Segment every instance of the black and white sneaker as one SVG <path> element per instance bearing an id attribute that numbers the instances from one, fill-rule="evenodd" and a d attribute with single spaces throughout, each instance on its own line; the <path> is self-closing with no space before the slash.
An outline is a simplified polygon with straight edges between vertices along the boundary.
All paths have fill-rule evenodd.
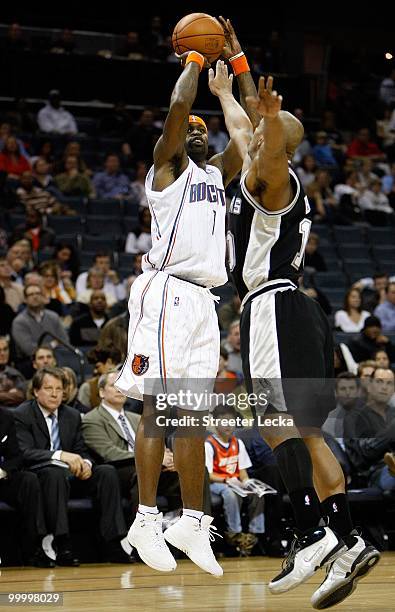
<path id="1" fill-rule="evenodd" d="M 355 530 L 349 535 L 353 536 L 350 543 L 346 540 L 349 545 L 348 549 L 340 556 L 328 567 L 326 578 L 312 596 L 311 601 L 313 608 L 320 610 L 328 608 L 341 602 L 355 591 L 358 581 L 370 572 L 380 559 L 380 553 L 371 545 L 367 543 L 360 537 Z"/>
<path id="2" fill-rule="evenodd" d="M 284 561 L 282 572 L 270 581 L 268 588 L 272 594 L 278 594 L 291 590 L 309 579 L 314 573 L 318 569 L 329 564 L 345 551 L 346 547 L 343 541 L 337 537 L 333 531 L 328 527 L 317 527 L 301 534 L 294 533 L 294 539 L 287 557 Z"/>

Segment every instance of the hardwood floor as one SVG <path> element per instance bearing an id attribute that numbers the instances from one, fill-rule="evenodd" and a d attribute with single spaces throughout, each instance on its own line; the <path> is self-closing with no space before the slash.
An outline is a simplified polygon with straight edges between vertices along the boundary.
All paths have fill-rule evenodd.
<path id="1" fill-rule="evenodd" d="M 40 569 L 2 568 L 0 575 L 0 593 L 14 592 L 63 592 L 63 606 L 56 608 L 65 612 L 128 612 L 132 611 L 155 612 L 166 610 L 241 612 L 265 611 L 265 612 L 294 610 L 299 612 L 311 610 L 310 597 L 325 575 L 321 570 L 305 584 L 290 592 L 279 596 L 270 595 L 266 584 L 281 566 L 281 560 L 264 557 L 254 557 L 249 559 L 221 559 L 224 570 L 224 577 L 218 580 L 201 571 L 188 560 L 179 561 L 177 569 L 173 574 L 158 573 L 142 564 L 128 565 L 85 565 L 78 568 L 58 568 L 51 570 Z M 357 591 L 347 600 L 335 608 L 341 612 L 372 611 L 391 612 L 395 609 L 395 552 L 383 554 L 382 560 L 367 578 L 359 583 Z M 31 608 L 36 612 L 47 610 L 53 606 L 36 605 Z M 0 605 L 1 612 L 12 610 L 3 601 Z"/>

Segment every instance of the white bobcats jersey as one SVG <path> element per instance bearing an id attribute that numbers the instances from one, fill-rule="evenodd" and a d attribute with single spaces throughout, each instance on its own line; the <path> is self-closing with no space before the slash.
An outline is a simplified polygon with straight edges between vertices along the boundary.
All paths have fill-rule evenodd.
<path id="1" fill-rule="evenodd" d="M 225 264 L 225 229 L 226 209 L 225 192 L 221 173 L 217 167 L 207 165 L 205 170 L 201 169 L 189 158 L 188 166 L 175 182 L 161 192 L 152 190 L 154 167 L 149 170 L 146 179 L 146 193 L 152 217 L 151 231 L 152 235 L 152 248 L 143 258 L 142 267 L 143 271 L 158 270 L 183 279 L 191 281 L 206 287 L 217 287 L 227 282 L 227 274 Z"/>

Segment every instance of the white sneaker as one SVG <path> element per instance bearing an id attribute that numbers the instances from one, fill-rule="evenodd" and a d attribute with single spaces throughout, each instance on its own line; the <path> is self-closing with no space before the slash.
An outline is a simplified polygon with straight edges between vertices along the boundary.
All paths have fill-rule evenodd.
<path id="1" fill-rule="evenodd" d="M 288 556 L 284 561 L 282 572 L 272 579 L 268 586 L 269 589 L 272 594 L 278 594 L 291 590 L 309 579 L 318 568 L 325 566 L 333 561 L 346 550 L 346 548 L 343 541 L 337 537 L 329 527 L 318 527 L 310 530 L 301 535 L 295 534 Z"/>
<path id="2" fill-rule="evenodd" d="M 316 590 L 311 599 L 311 603 L 314 608 L 319 610 L 328 608 L 339 603 L 354 592 L 358 581 L 370 572 L 380 559 L 380 554 L 373 546 L 366 544 L 362 538 L 354 531 L 355 543 L 329 566 L 326 577 L 318 589 Z"/>
<path id="3" fill-rule="evenodd" d="M 210 541 L 213 541 L 215 536 L 223 537 L 216 533 L 216 527 L 212 526 L 213 517 L 206 515 L 199 519 L 186 515 L 182 515 L 180 519 L 166 530 L 164 534 L 165 540 L 183 552 L 197 565 L 206 572 L 219 577 L 223 575 L 223 569 L 217 562 L 211 548 Z"/>
<path id="4" fill-rule="evenodd" d="M 164 539 L 162 529 L 162 513 L 155 514 L 151 513 L 144 514 L 137 512 L 136 517 L 128 532 L 127 538 L 129 543 L 136 548 L 139 555 L 142 561 L 155 570 L 167 572 L 174 571 L 177 566 L 176 562 L 169 549 Z"/>

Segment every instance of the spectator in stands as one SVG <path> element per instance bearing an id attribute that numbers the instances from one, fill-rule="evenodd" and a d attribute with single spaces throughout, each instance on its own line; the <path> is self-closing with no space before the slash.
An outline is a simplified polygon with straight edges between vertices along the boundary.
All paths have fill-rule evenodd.
<path id="1" fill-rule="evenodd" d="M 264 521 L 264 512 L 263 499 L 255 495 L 248 497 L 249 523 L 248 533 L 243 533 L 242 528 L 240 510 L 242 499 L 230 486 L 235 484 L 242 488 L 244 482 L 249 479 L 247 471 L 252 465 L 243 441 L 235 437 L 234 432 L 235 426 L 231 424 L 237 415 L 235 410 L 231 407 L 222 405 L 215 408 L 213 416 L 218 422 L 215 428 L 215 433 L 208 436 L 205 443 L 206 466 L 210 479 L 210 491 L 222 497 L 226 525 L 225 538 L 230 545 L 237 548 L 244 554 L 250 554 L 253 548 L 258 541 L 258 535 L 263 534 L 265 530 Z"/>
<path id="2" fill-rule="evenodd" d="M 64 386 L 63 403 L 74 408 L 79 411 L 81 415 L 85 414 L 89 411 L 89 407 L 82 404 L 78 399 L 78 384 L 77 377 L 73 369 L 69 367 L 65 366 L 61 368 L 63 372 L 64 376 Z"/>
<path id="3" fill-rule="evenodd" d="M 14 311 L 10 305 L 5 301 L 5 292 L 3 288 L 0 283 L 0 336 L 10 334 L 11 330 L 12 322 L 16 316 Z"/>
<path id="4" fill-rule="evenodd" d="M 62 206 L 51 193 L 41 188 L 34 185 L 34 179 L 31 171 L 27 170 L 20 176 L 20 185 L 16 192 L 20 202 L 24 206 L 26 210 L 31 209 L 37 210 L 41 214 L 63 214 L 64 211 Z"/>
<path id="5" fill-rule="evenodd" d="M 104 199 L 107 198 L 115 198 L 120 199 L 124 198 L 130 194 L 130 181 L 128 177 L 120 171 L 120 162 L 118 154 L 112 154 L 107 155 L 105 162 L 105 170 L 95 174 L 93 178 L 93 185 L 96 192 L 96 197 Z"/>
<path id="6" fill-rule="evenodd" d="M 25 99 L 21 97 L 15 97 L 13 107 L 6 115 L 7 121 L 9 121 L 13 127 L 17 132 L 26 133 L 36 133 L 37 125 L 34 116 L 30 111 L 27 103 Z"/>
<path id="7" fill-rule="evenodd" d="M 58 242 L 55 247 L 53 258 L 60 270 L 60 273 L 62 280 L 67 279 L 71 279 L 72 282 L 75 282 L 78 276 L 80 266 L 78 254 L 74 247 L 67 242 Z"/>
<path id="8" fill-rule="evenodd" d="M 53 168 L 55 160 L 54 151 L 54 146 L 52 140 L 45 140 L 41 145 L 39 149 L 37 158 L 41 158 L 46 160 L 48 164 L 49 172 L 53 174 Z M 32 157 L 33 161 L 36 160 Z"/>
<path id="9" fill-rule="evenodd" d="M 383 191 L 388 197 L 391 206 L 395 211 L 395 163 L 391 164 L 390 174 L 386 174 L 382 179 Z"/>
<path id="10" fill-rule="evenodd" d="M 91 172 L 88 168 L 86 162 L 82 159 L 81 150 L 81 146 L 78 141 L 72 140 L 66 145 L 62 156 L 60 160 L 55 163 L 53 170 L 55 174 L 60 174 L 66 171 L 66 160 L 68 156 L 73 156 L 77 158 L 78 166 L 78 172 L 85 175 L 90 176 Z"/>
<path id="11" fill-rule="evenodd" d="M 214 393 L 223 393 L 225 396 L 232 392 L 234 396 L 240 393 L 245 393 L 245 388 L 242 384 L 243 380 L 242 374 L 231 371 L 228 368 L 228 351 L 224 346 L 220 346 L 220 355 L 217 375 L 214 384 Z"/>
<path id="12" fill-rule="evenodd" d="M 343 437 L 344 439 L 344 423 L 345 415 L 352 411 L 358 410 L 362 405 L 360 393 L 360 382 L 356 375 L 349 372 L 345 372 L 336 376 L 336 407 L 328 415 L 327 419 L 322 427 L 323 431 L 336 438 L 344 449 Z"/>
<path id="13" fill-rule="evenodd" d="M 135 439 L 139 422 L 140 416 L 132 412 L 124 410 L 126 397 L 117 390 L 114 383 L 118 376 L 118 371 L 111 370 L 99 377 L 100 405 L 83 418 L 82 429 L 85 442 L 94 455 L 102 462 L 111 464 L 116 468 L 119 479 L 123 497 L 131 500 L 134 510 L 138 503 L 137 479 L 134 458 Z M 166 496 L 168 503 L 168 509 L 172 510 L 181 506 L 178 476 L 174 468 L 173 453 L 166 447 L 163 462 L 163 467 L 159 479 L 158 496 Z"/>
<path id="14" fill-rule="evenodd" d="M 148 54 L 150 58 L 157 58 L 157 53 L 158 47 L 162 46 L 165 38 L 163 32 L 162 19 L 160 15 L 156 15 L 151 18 L 150 25 L 147 31 L 143 33 L 143 42 L 144 48 L 148 50 Z"/>
<path id="15" fill-rule="evenodd" d="M 316 143 L 313 147 L 313 155 L 318 166 L 330 169 L 335 169 L 338 165 L 336 160 L 334 156 L 330 145 L 328 142 L 327 132 L 323 131 L 319 131 L 316 136 Z"/>
<path id="16" fill-rule="evenodd" d="M 380 144 L 387 157 L 388 161 L 393 162 L 395 159 L 395 133 L 394 129 L 395 119 L 395 109 L 385 108 L 381 119 L 376 120 L 376 133 Z"/>
<path id="17" fill-rule="evenodd" d="M 327 267 L 324 259 L 322 255 L 318 250 L 319 244 L 319 235 L 311 231 L 306 245 L 305 254 L 305 268 L 310 268 L 318 272 L 323 272 L 327 271 Z"/>
<path id="18" fill-rule="evenodd" d="M 369 387 L 366 405 L 354 415 L 346 415 L 344 423 L 344 430 L 347 453 L 351 462 L 358 471 L 364 473 L 368 477 L 370 486 L 377 486 L 384 490 L 395 490 L 395 477 L 389 471 L 384 462 L 384 455 L 393 450 L 395 435 L 395 407 L 388 405 L 394 391 L 394 373 L 389 369 L 377 368 L 373 374 Z"/>
<path id="19" fill-rule="evenodd" d="M 384 272 L 376 272 L 371 279 L 369 277 L 361 279 L 352 285 L 361 291 L 362 303 L 363 308 L 371 312 L 375 309 L 377 305 L 383 303 L 386 298 L 386 290 L 389 280 L 388 274 Z"/>
<path id="20" fill-rule="evenodd" d="M 119 542 L 127 533 L 122 509 L 119 485 L 115 469 L 111 466 L 94 466 L 83 440 L 81 432 L 81 419 L 76 410 L 62 403 L 64 387 L 64 377 L 61 369 L 48 367 L 36 372 L 33 378 L 33 387 L 34 399 L 23 403 L 15 411 L 17 435 L 23 455 L 25 465 L 32 469 L 39 464 L 47 464 L 36 471 L 41 487 L 47 531 L 55 536 L 55 547 L 57 551 L 56 564 L 62 566 L 78 566 L 79 562 L 73 553 L 69 533 L 67 506 L 70 494 L 93 497 L 100 510 L 99 528 L 102 541 L 110 560 L 116 560 L 111 556 L 118 547 L 118 557 L 121 557 Z M 68 465 L 68 469 L 54 465 L 53 460 L 60 460 Z"/>
<path id="21" fill-rule="evenodd" d="M 129 312 L 126 308 L 124 312 L 110 319 L 100 331 L 99 341 L 99 345 L 107 348 L 110 347 L 118 351 L 121 356 L 120 361 L 124 361 L 127 354 L 127 341 L 129 322 Z"/>
<path id="22" fill-rule="evenodd" d="M 0 152 L 3 151 L 6 143 L 6 140 L 10 137 L 14 137 L 17 143 L 19 150 L 20 154 L 29 161 L 29 155 L 22 140 L 18 138 L 14 135 L 10 123 L 5 122 L 0 125 Z"/>
<path id="23" fill-rule="evenodd" d="M 60 304 L 63 314 L 67 313 L 67 307 L 76 299 L 76 292 L 71 280 L 66 278 L 62 279 L 61 280 L 60 271 L 55 261 L 44 261 L 39 267 L 39 274 L 44 278 L 43 288 L 44 294 L 48 300 L 56 300 Z"/>
<path id="24" fill-rule="evenodd" d="M 390 282 L 386 289 L 386 300 L 376 307 L 374 311 L 374 315 L 380 319 L 384 334 L 385 333 L 395 333 L 395 282 Z"/>
<path id="25" fill-rule="evenodd" d="M 106 314 L 107 306 L 106 296 L 102 290 L 94 290 L 91 295 L 89 305 L 89 311 L 77 317 L 72 323 L 69 331 L 71 343 L 76 346 L 92 346 L 96 345 L 99 337 L 100 330 L 108 320 L 108 315 Z"/>
<path id="26" fill-rule="evenodd" d="M 377 363 L 373 359 L 359 362 L 357 371 L 357 375 L 360 381 L 361 398 L 366 399 L 368 392 L 369 387 L 372 376 L 377 367 Z"/>
<path id="27" fill-rule="evenodd" d="M 330 185 L 331 181 L 328 171 L 322 169 L 317 171 L 315 181 L 309 184 L 306 192 L 312 205 L 314 220 L 321 222 L 331 218 L 333 214 L 331 210 L 337 203 Z"/>
<path id="28" fill-rule="evenodd" d="M 33 172 L 34 186 L 40 188 L 44 190 L 51 189 L 53 194 L 53 189 L 57 189 L 53 178 L 49 171 L 49 165 L 46 159 L 39 157 L 33 162 Z"/>
<path id="29" fill-rule="evenodd" d="M 0 336 L 0 412 L 2 406 L 13 407 L 18 405 L 25 399 L 25 395 L 27 384 L 23 375 L 16 369 L 10 365 L 10 342 L 8 336 Z"/>
<path id="30" fill-rule="evenodd" d="M 395 103 L 395 69 L 392 69 L 388 77 L 384 78 L 380 84 L 379 95 L 380 100 L 388 107 Z"/>
<path id="31" fill-rule="evenodd" d="M 64 28 L 61 33 L 53 42 L 51 49 L 50 48 L 51 53 L 65 53 L 69 54 L 73 53 L 76 47 L 76 44 L 74 36 L 73 31 L 67 28 Z"/>
<path id="32" fill-rule="evenodd" d="M 95 364 L 95 376 L 83 383 L 80 388 L 78 394 L 78 399 L 90 409 L 96 408 L 100 404 L 100 400 L 98 383 L 100 376 L 111 370 L 113 370 L 121 363 L 121 353 L 115 346 L 103 347 L 98 345 L 87 354 L 88 361 Z"/>
<path id="33" fill-rule="evenodd" d="M 228 329 L 228 334 L 226 339 L 223 343 L 224 348 L 228 351 L 228 369 L 233 372 L 240 373 L 243 371 L 242 369 L 240 349 L 240 323 L 239 319 L 235 319 L 230 325 Z"/>
<path id="34" fill-rule="evenodd" d="M 28 237 L 24 237 L 15 242 L 13 246 L 17 246 L 20 250 L 21 256 L 24 262 L 24 266 L 26 273 L 34 268 L 35 264 L 33 260 L 32 246 L 31 241 Z"/>
<path id="35" fill-rule="evenodd" d="M 117 302 L 125 298 L 125 289 L 116 271 L 111 269 L 111 262 L 110 255 L 104 251 L 98 251 L 94 257 L 93 267 L 98 268 L 103 272 L 105 276 L 104 291 L 112 294 Z M 80 294 L 87 289 L 87 282 L 88 272 L 82 272 L 78 278 L 76 284 L 77 295 Z"/>
<path id="36" fill-rule="evenodd" d="M 16 138 L 13 136 L 9 136 L 6 140 L 2 151 L 0 154 L 0 171 L 6 171 L 8 179 L 14 179 L 18 180 L 23 173 L 23 172 L 31 170 L 30 162 L 21 153 Z"/>
<path id="37" fill-rule="evenodd" d="M 128 233 L 125 246 L 125 252 L 130 253 L 145 253 L 149 251 L 152 245 L 151 230 L 151 214 L 149 208 L 143 208 L 139 214 L 139 223 L 135 230 Z"/>
<path id="38" fill-rule="evenodd" d="M 94 197 L 95 193 L 94 189 L 89 177 L 79 171 L 78 164 L 78 158 L 74 155 L 67 155 L 64 163 L 65 171 L 55 176 L 55 184 L 60 191 L 67 197 Z"/>
<path id="39" fill-rule="evenodd" d="M 126 36 L 126 40 L 124 42 L 121 47 L 119 47 L 115 54 L 121 57 L 125 57 L 131 60 L 140 60 L 144 59 L 144 49 L 140 42 L 139 34 L 135 31 L 129 31 Z"/>
<path id="40" fill-rule="evenodd" d="M 44 367 L 56 367 L 57 364 L 54 352 L 52 348 L 45 346 L 41 346 L 36 348 L 32 356 L 32 365 L 34 370 L 36 371 Z"/>
<path id="41" fill-rule="evenodd" d="M 146 196 L 145 187 L 145 181 L 148 170 L 147 163 L 143 161 L 138 161 L 136 165 L 136 173 L 135 180 L 132 181 L 131 186 L 131 197 L 136 199 L 140 207 L 148 208 L 148 201 Z"/>
<path id="42" fill-rule="evenodd" d="M 349 341 L 348 345 L 353 357 L 357 363 L 372 358 L 374 352 L 380 348 L 386 350 L 391 360 L 395 360 L 395 348 L 390 341 L 387 336 L 383 335 L 380 320 L 375 316 L 369 316 L 365 320 L 363 329 L 357 337 Z"/>
<path id="43" fill-rule="evenodd" d="M 316 176 L 315 171 L 316 173 L 317 166 L 315 158 L 313 155 L 305 155 L 302 159 L 300 165 L 296 168 L 296 172 L 303 187 L 305 189 L 312 183 L 315 181 Z"/>
<path id="44" fill-rule="evenodd" d="M 219 153 L 224 151 L 229 141 L 229 137 L 221 128 L 221 120 L 219 116 L 211 116 L 208 120 L 207 124 L 208 134 L 208 143 L 213 149 L 215 153 Z"/>
<path id="45" fill-rule="evenodd" d="M 115 103 L 113 107 L 105 114 L 100 123 L 100 132 L 112 137 L 123 137 L 132 128 L 133 124 L 130 112 L 127 109 L 123 100 L 120 100 Z"/>
<path id="46" fill-rule="evenodd" d="M 8 28 L 6 36 L 1 42 L 1 45 L 4 51 L 14 52 L 18 51 L 27 50 L 29 45 L 27 40 L 19 23 L 12 23 Z"/>
<path id="47" fill-rule="evenodd" d="M 16 312 L 18 311 L 24 300 L 23 289 L 21 285 L 11 280 L 12 276 L 12 271 L 5 256 L 0 256 L 0 286 L 4 290 L 5 298 L 5 303 L 9 305 Z"/>
<path id="48" fill-rule="evenodd" d="M 37 120 L 39 128 L 42 132 L 57 135 L 72 135 L 78 133 L 78 128 L 75 120 L 71 113 L 62 107 L 60 93 L 58 90 L 54 89 L 49 92 L 49 98 L 48 103 L 38 112 Z"/>
<path id="49" fill-rule="evenodd" d="M 26 237 L 31 243 L 32 249 L 35 253 L 44 248 L 53 245 L 55 238 L 55 233 L 51 228 L 43 227 L 43 220 L 41 215 L 37 210 L 31 209 L 26 210 L 26 220 L 25 224 L 17 226 L 13 233 L 11 240 L 16 241 Z"/>
<path id="50" fill-rule="evenodd" d="M 373 163 L 370 158 L 366 158 L 362 160 L 360 168 L 357 174 L 357 182 L 360 190 L 368 189 L 373 181 L 379 178 L 377 174 L 372 171 L 373 167 Z"/>
<path id="51" fill-rule="evenodd" d="M 373 354 L 373 358 L 376 363 L 378 368 L 380 368 L 389 369 L 391 365 L 390 362 L 388 355 L 386 351 L 382 349 L 380 349 Z"/>
<path id="52" fill-rule="evenodd" d="M 363 329 L 365 321 L 370 315 L 369 311 L 362 310 L 361 303 L 361 294 L 359 290 L 355 288 L 351 288 L 347 292 L 344 299 L 344 305 L 342 310 L 338 310 L 335 314 L 335 319 L 334 324 L 335 328 L 343 332 L 359 332 Z"/>
<path id="53" fill-rule="evenodd" d="M 371 224 L 375 226 L 380 226 L 392 224 L 394 220 L 394 212 L 389 203 L 389 199 L 382 191 L 382 184 L 381 179 L 376 179 L 371 183 L 370 188 L 366 189 L 359 199 L 359 204 L 365 215 L 366 220 Z"/>
<path id="54" fill-rule="evenodd" d="M 56 337 L 68 343 L 68 336 L 57 314 L 45 308 L 46 300 L 42 289 L 36 285 L 29 285 L 24 288 L 24 293 L 26 305 L 26 309 L 16 316 L 12 325 L 12 336 L 19 351 L 22 357 L 29 358 L 37 347 L 38 343 L 44 332 L 49 332 L 55 336 L 47 336 L 42 340 L 46 344 L 50 344 L 53 348 L 58 344 Z"/>
<path id="55" fill-rule="evenodd" d="M 145 109 L 141 114 L 138 123 L 131 131 L 126 140 L 129 144 L 134 153 L 137 160 L 145 161 L 150 166 L 152 162 L 152 156 L 154 147 L 162 131 L 154 125 L 154 115 L 153 111 L 149 109 Z"/>
<path id="56" fill-rule="evenodd" d="M 358 174 L 354 169 L 345 173 L 344 182 L 340 182 L 335 185 L 334 191 L 334 195 L 338 204 L 342 201 L 343 196 L 347 196 L 351 199 L 353 204 L 358 206 L 358 200 L 361 192 L 361 188 L 358 179 Z"/>
<path id="57" fill-rule="evenodd" d="M 0 500 L 9 504 L 16 508 L 19 516 L 20 528 L 18 532 L 24 562 L 26 566 L 45 567 L 55 567 L 54 562 L 47 557 L 41 547 L 41 541 L 46 532 L 43 513 L 41 493 L 38 479 L 36 475 L 30 472 L 22 471 L 23 457 L 18 443 L 14 418 L 7 410 L 0 410 Z"/>
<path id="58" fill-rule="evenodd" d="M 228 332 L 231 323 L 240 317 L 240 311 L 241 301 L 239 296 L 237 292 L 235 292 L 231 300 L 220 307 L 218 312 L 218 316 L 221 329 Z"/>
<path id="59" fill-rule="evenodd" d="M 77 301 L 82 304 L 89 304 L 91 299 L 92 294 L 96 291 L 100 291 L 104 293 L 106 300 L 107 306 L 108 308 L 117 303 L 113 293 L 105 289 L 105 276 L 103 272 L 100 268 L 92 268 L 88 271 L 87 284 L 87 289 L 82 292 L 77 294 Z"/>
<path id="60" fill-rule="evenodd" d="M 379 148 L 377 144 L 371 140 L 370 131 L 368 128 L 364 127 L 358 130 L 357 134 L 348 147 L 347 154 L 350 158 L 363 160 L 364 158 L 368 157 L 375 161 L 379 161 L 385 158 L 384 153 Z"/>
<path id="61" fill-rule="evenodd" d="M 307 270 L 305 274 L 300 276 L 298 280 L 299 290 L 314 300 L 317 301 L 323 310 L 327 315 L 331 314 L 332 310 L 330 303 L 327 297 L 321 290 L 316 287 L 314 283 L 314 279 L 308 275 Z"/>

